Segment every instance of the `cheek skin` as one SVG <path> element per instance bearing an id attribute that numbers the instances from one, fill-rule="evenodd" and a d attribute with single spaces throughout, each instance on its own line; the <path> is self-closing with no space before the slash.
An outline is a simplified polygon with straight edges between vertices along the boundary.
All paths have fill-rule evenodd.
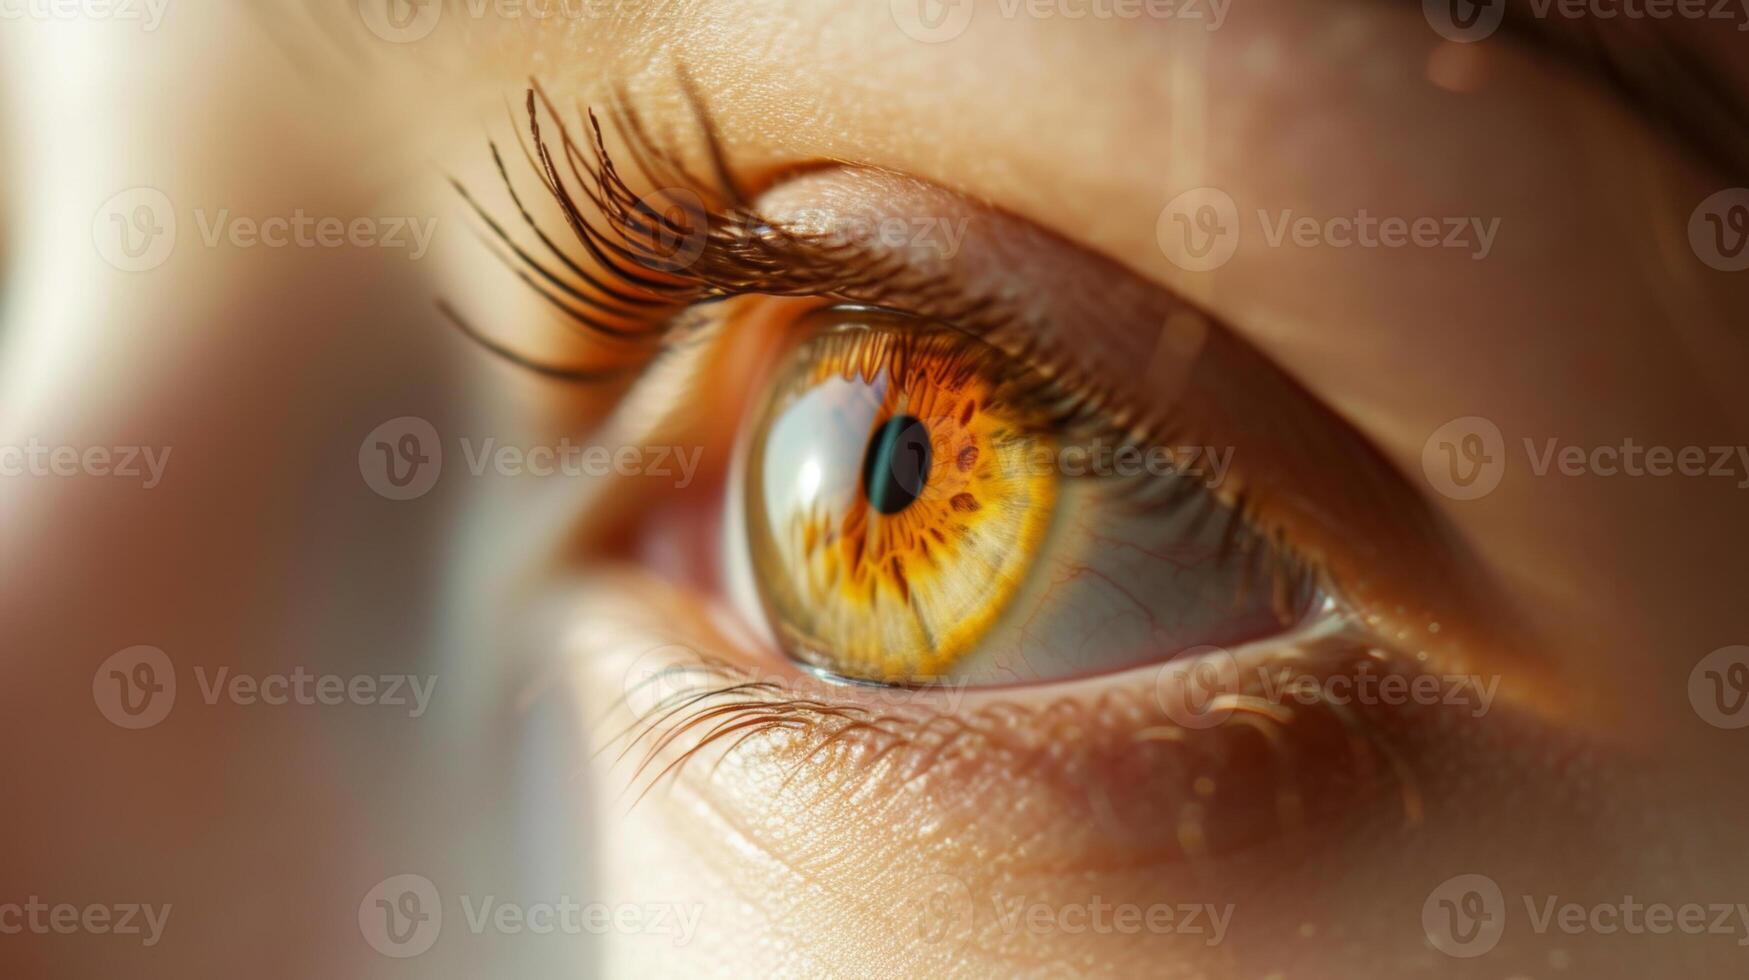
<path id="1" fill-rule="evenodd" d="M 696 954 L 702 964 L 740 955 L 798 970 L 986 975 L 1073 961 L 1116 975 L 1240 975 L 1282 967 L 1285 957 L 1346 955 L 1317 940 L 1339 922 L 1351 943 L 1360 922 L 1389 910 L 1416 909 L 1447 863 L 1479 846 L 1493 868 L 1510 852 L 1522 866 L 1548 865 L 1554 842 L 1519 840 L 1476 820 L 1490 784 L 1522 775 L 1510 760 L 1471 778 L 1461 750 L 1477 736 L 1529 726 L 1509 718 L 1486 730 L 1369 719 L 1369 736 L 1399 751 L 1355 754 L 1356 728 L 1317 716 L 1283 730 L 1234 722 L 1173 745 L 1137 736 L 1161 727 L 1147 696 L 1116 693 L 1089 703 L 1019 704 L 986 714 L 971 695 L 955 709 L 889 696 L 857 720 L 905 735 L 904 743 L 809 712 L 759 716 L 754 710 L 676 714 L 651 727 L 665 695 L 701 690 L 694 673 L 678 681 L 662 667 L 696 662 L 697 651 L 735 661 L 764 679 L 785 683 L 789 669 L 738 647 L 714 612 L 693 596 L 631 573 L 618 580 L 591 580 L 581 587 L 573 687 L 599 725 L 593 776 L 608 806 L 602 843 L 608 898 L 666 901 L 689 895 L 706 904 Z M 1100 906 L 1197 906 L 1230 911 L 1218 942 L 1209 923 L 1197 932 L 1153 929 L 1082 928 L 1077 916 Z M 1419 955 L 1422 938 L 1400 914 L 1369 925 L 1367 961 Z M 673 722 L 695 718 L 694 728 L 658 750 Z M 617 954 L 634 963 L 644 938 L 625 937 Z M 1519 795 L 1524 806 L 1551 805 L 1537 792 Z M 1314 892 L 1322 897 L 1315 911 L 1298 903 Z M 712 728 L 723 735 L 698 749 Z"/>

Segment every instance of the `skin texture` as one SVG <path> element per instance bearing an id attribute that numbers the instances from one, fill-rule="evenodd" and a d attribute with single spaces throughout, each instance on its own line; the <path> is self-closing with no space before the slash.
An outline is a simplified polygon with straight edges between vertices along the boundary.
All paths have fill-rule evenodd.
<path id="1" fill-rule="evenodd" d="M 1411 5 L 1264 3 L 1231 10 L 1218 31 L 1192 21 L 1008 16 L 986 3 L 956 40 L 925 44 L 899 30 L 889 4 L 712 2 L 643 6 L 576 23 L 449 16 L 425 41 L 385 45 L 347 11 L 189 12 L 143 39 L 99 24 L 8 23 L 7 255 L 14 277 L 0 335 L 0 443 L 174 446 L 160 489 L 96 480 L 0 479 L 0 623 L 8 624 L 0 728 L 11 745 L 3 900 L 173 902 L 167 938 L 150 951 L 115 936 L 0 936 L 0 970 L 9 975 L 660 975 L 1352 977 L 1740 975 L 1749 922 L 1722 936 L 1536 931 L 1525 902 L 1735 904 L 1745 896 L 1741 733 L 1706 724 L 1687 683 L 1702 656 L 1745 639 L 1749 514 L 1736 478 L 1536 476 L 1523 445 L 1749 445 L 1743 326 L 1749 279 L 1698 263 L 1685 230 L 1699 200 L 1743 182 L 1554 56 L 1504 39 L 1447 45 Z M 1186 755 L 1155 744 L 1158 669 L 1003 693 L 807 691 L 892 715 L 906 747 L 880 761 L 853 747 L 816 752 L 837 721 L 703 752 L 638 800 L 685 740 L 640 769 L 638 680 L 702 654 L 793 688 L 807 682 L 772 645 L 733 545 L 737 446 L 798 304 L 754 298 L 639 387 L 636 409 L 595 424 L 621 390 L 564 389 L 489 359 L 432 312 L 439 295 L 515 349 L 566 363 L 586 353 L 484 249 L 440 172 L 492 189 L 483 130 L 511 146 L 502 108 L 533 74 L 566 106 L 624 84 L 657 132 L 690 132 L 675 63 L 704 91 L 725 151 L 752 191 L 780 200 L 793 167 L 883 167 L 956 199 L 852 189 L 843 206 L 972 222 L 960 268 L 976 264 L 980 228 L 1017 221 L 1034 230 L 980 273 L 1042 331 L 1062 330 L 1073 287 L 1023 269 L 1113 269 L 1135 299 L 1073 334 L 1083 369 L 1114 391 L 1149 399 L 1163 310 L 1191 303 L 1375 449 L 1390 496 L 1433 514 L 1452 549 L 1439 555 L 1336 521 L 1316 547 L 1373 575 L 1356 587 L 1380 644 L 1436 670 L 1497 679 L 1495 708 L 1362 712 L 1387 778 L 1350 784 L 1333 715 L 1309 710 L 1281 733 L 1313 818 L 1297 833 L 1273 833 L 1277 783 L 1250 742 L 1223 726 Z M 430 418 L 441 432 L 527 446 L 572 439 L 699 448 L 697 480 L 472 478 L 453 439 L 437 490 L 414 502 L 385 501 L 359 479 L 358 447 L 375 425 L 402 414 Z M 390 249 L 249 249 L 201 245 L 193 210 L 438 217 L 433 254 L 415 263 Z M 431 712 L 203 703 L 193 669 L 412 674 L 439 679 Z M 702 912 L 689 940 L 629 929 L 567 937 L 470 928 L 456 895 L 547 903 L 563 892 L 581 903 L 673 903 Z M 1499 224 L 1490 249 L 1269 247 L 1266 222 L 1299 215 L 1470 216 Z M 115 190 L 147 183 L 178 201 L 184 245 L 149 274 L 120 274 L 89 248 L 89 215 Z M 144 733 L 119 730 L 92 708 L 92 674 L 110 653 L 143 642 L 168 651 L 183 689 L 171 718 Z M 446 895 L 444 937 L 417 960 L 383 958 L 360 939 L 360 896 L 404 871 L 430 877 Z M 1156 220 L 1179 192 L 1217 186 L 1239 203 L 1242 246 L 1214 272 L 1181 269 L 1160 246 Z M 1455 959 L 1430 945 L 1421 912 L 1442 881 L 1485 874 L 1505 893 L 1506 936 L 1486 957 Z M 1487 417 L 1511 454 L 1504 480 L 1482 500 L 1452 500 L 1423 476 L 1423 447 L 1446 421 Z M 1222 933 L 1077 929 L 1078 914 L 1096 904 L 1230 908 Z M 1294 484 L 1300 500 L 1341 501 L 1360 479 L 1348 467 Z M 1202 849 L 1182 837 L 1199 774 L 1217 783 Z M 1705 53 L 1730 52 L 1733 25 L 1677 24 Z M 924 737 L 942 716 L 973 724 L 975 735 L 944 745 Z M 1016 904 L 1050 913 L 1037 928 L 1001 916 Z M 98 81 L 42 83 L 75 61 Z"/>

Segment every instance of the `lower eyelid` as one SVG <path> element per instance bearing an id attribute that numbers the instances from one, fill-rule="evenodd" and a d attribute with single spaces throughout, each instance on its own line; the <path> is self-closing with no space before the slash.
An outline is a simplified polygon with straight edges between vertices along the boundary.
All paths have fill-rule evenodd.
<path id="1" fill-rule="evenodd" d="M 974 695 L 949 689 L 917 692 L 813 683 L 776 656 L 750 654 L 719 634 L 695 599 L 652 580 L 634 580 L 596 593 L 602 610 L 583 617 L 598 637 L 603 620 L 625 625 L 610 649 L 592 649 L 581 661 L 600 723 L 596 748 L 611 792 L 630 802 L 677 789 L 736 810 L 740 826 L 773 828 L 772 813 L 799 813 L 763 844 L 778 849 L 841 820 L 926 844 L 938 836 L 999 850 L 1020 839 L 1046 842 L 1011 860 L 1082 869 L 1178 864 L 1287 845 L 1303 846 L 1359 821 L 1412 824 L 1421 818 L 1422 786 L 1388 733 L 1415 720 L 1405 712 L 1315 705 L 1267 706 L 1253 698 L 1220 724 L 1201 730 L 1175 725 L 1157 701 L 1157 672 L 1132 672 L 1029 696 Z M 1241 651 L 1247 664 L 1288 664 L 1307 678 L 1381 661 L 1347 637 L 1317 650 Z M 629 609 L 641 609 L 648 623 L 630 622 Z"/>

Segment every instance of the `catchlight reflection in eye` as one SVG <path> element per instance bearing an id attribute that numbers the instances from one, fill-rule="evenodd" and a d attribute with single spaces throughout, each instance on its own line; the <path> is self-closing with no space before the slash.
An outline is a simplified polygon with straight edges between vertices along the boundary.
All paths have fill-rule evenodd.
<path id="1" fill-rule="evenodd" d="M 1278 632 L 1305 608 L 1310 596 L 1295 582 L 1284 610 L 1282 588 L 1260 587 L 1247 576 L 1280 563 L 1257 560 L 1270 543 L 1247 533 L 1234 535 L 1223 506 L 1199 486 L 1147 503 L 1119 499 L 1111 482 L 1065 476 L 1059 463 L 1061 398 L 1027 365 L 952 327 L 869 310 L 830 310 L 780 365 L 753 431 L 747 463 L 744 519 L 751 570 L 772 626 L 792 657 L 827 674 L 863 681 L 918 683 L 945 676 L 996 684 L 1074 676 L 1162 658 L 1190 646 Z"/>
<path id="2" fill-rule="evenodd" d="M 882 681 L 940 675 L 972 647 L 1019 586 L 1054 505 L 1053 477 L 1029 474 L 1023 456 L 1046 435 L 1017 413 L 978 362 L 990 353 L 954 330 L 918 325 L 905 329 L 849 324 L 806 340 L 776 383 L 752 465 L 749 522 L 755 571 L 778 615 L 822 667 L 846 676 Z"/>

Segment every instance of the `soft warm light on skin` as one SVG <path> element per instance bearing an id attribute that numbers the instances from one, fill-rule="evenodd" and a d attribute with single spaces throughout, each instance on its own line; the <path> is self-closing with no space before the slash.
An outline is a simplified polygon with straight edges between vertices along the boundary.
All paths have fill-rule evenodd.
<path id="1" fill-rule="evenodd" d="M 1533 473 L 1523 445 L 1749 445 L 1749 277 L 1698 263 L 1683 228 L 1696 202 L 1744 177 L 1705 163 L 1573 62 L 1504 35 L 1455 49 L 1425 23 L 1424 5 L 1274 0 L 1234 4 L 1227 22 L 1036 15 L 1036 3 L 981 0 L 970 31 L 943 44 L 905 37 L 887 0 L 630 0 L 585 21 L 500 15 L 584 3 L 448 3 L 433 39 L 391 44 L 360 27 L 356 2 L 172 5 L 160 31 L 88 18 L 105 3 L 12 5 L 78 11 L 84 20 L 0 20 L 6 105 L 0 448 L 65 426 L 72 442 L 174 446 L 165 483 L 0 477 L 0 671 L 11 900 L 175 902 L 162 947 L 87 935 L 0 936 L 0 975 L 623 976 L 1158 976 L 1170 979 L 1741 976 L 1743 936 L 1535 930 L 1524 908 L 1544 901 L 1738 904 L 1749 881 L 1745 731 L 1718 728 L 1690 698 L 1689 672 L 1709 649 L 1749 641 L 1749 509 L 1737 481 Z M 674 93 L 677 63 L 695 79 L 758 200 L 930 223 L 902 255 L 1008 299 L 1034 338 L 1063 338 L 1117 392 L 1227 391 L 1200 414 L 1234 423 L 1219 443 L 1254 468 L 1302 451 L 1314 465 L 1276 472 L 1332 530 L 1317 546 L 1371 609 L 1381 663 L 1499 680 L 1490 710 L 1381 711 L 1244 700 L 1212 733 L 1161 720 L 1162 670 L 1143 668 L 995 692 L 944 683 L 920 692 L 821 682 L 784 657 L 752 595 L 730 603 L 717 566 L 745 538 L 720 517 L 745 511 L 732 459 L 796 300 L 716 304 L 729 329 L 701 330 L 599 430 L 590 426 L 624 390 L 559 386 L 485 355 L 433 312 L 442 297 L 521 350 L 567 362 L 577 338 L 486 249 L 441 175 L 496 189 L 486 146 L 535 74 L 568 112 L 623 81 L 654 132 L 686 143 L 698 122 Z M 410 210 L 441 221 L 433 256 L 417 264 L 353 249 L 249 251 L 202 243 L 194 208 L 259 219 L 303 208 L 348 217 Z M 207 702 L 193 669 L 439 674 L 430 713 Z M 698 480 L 509 478 L 472 471 L 460 440 L 526 448 L 567 438 L 700 449 Z M 703 913 L 690 942 L 630 929 L 568 938 L 474 928 L 485 896 L 516 902 L 685 903 Z M 1291 217 L 1456 215 L 1500 223 L 1490 251 L 1271 244 L 1264 231 Z M 184 240 L 171 264 L 146 275 L 110 269 L 92 249 L 92 213 L 111 193 L 161 184 L 181 208 Z M 184 673 L 175 712 L 150 732 L 115 728 L 92 703 L 92 670 L 111 650 L 160 644 Z M 411 962 L 371 950 L 355 913 L 372 882 L 404 870 L 430 875 L 447 899 L 442 943 Z M 353 451 L 374 425 L 409 412 L 433 420 L 449 454 L 429 497 L 391 502 L 362 481 Z M 1430 947 L 1420 913 L 1439 883 L 1471 871 L 1496 877 L 1508 900 L 1506 941 L 1483 961 L 1453 959 Z M 1057 911 L 1095 902 L 1232 904 L 1222 938 L 1044 929 L 1002 915 L 1019 901 Z M 1470 414 L 1499 424 L 1513 468 L 1485 499 L 1453 500 L 1427 486 L 1419 458 L 1430 431 Z M 1176 267 L 1158 245 L 1157 217 L 1188 182 L 1233 196 L 1246 236 L 1227 265 L 1203 273 Z M 1719 104 L 1749 103 L 1737 23 L 1585 18 L 1545 23 L 1701 66 L 1665 41 L 1690 36 L 1730 61 Z M 759 731 L 652 699 L 635 682 L 707 657 L 738 696 L 797 722 Z M 1255 375 L 1185 371 L 1241 339 L 1317 404 L 1263 424 Z M 1439 517 L 1432 542 L 1372 533 L 1395 487 Z M 1374 449 L 1390 482 L 1364 482 L 1311 431 L 1332 420 Z M 1478 607 L 1429 569 L 1443 545 L 1492 590 Z M 970 927 L 929 939 L 931 902 L 964 894 Z M 500 142 L 535 214 L 553 218 L 513 141 Z M 1266 662 L 1294 674 L 1329 666 L 1308 651 L 1274 645 Z M 1507 620 L 1526 627 L 1517 644 L 1465 640 Z M 1134 555 L 1141 536 L 1110 535 L 1109 555 Z"/>

